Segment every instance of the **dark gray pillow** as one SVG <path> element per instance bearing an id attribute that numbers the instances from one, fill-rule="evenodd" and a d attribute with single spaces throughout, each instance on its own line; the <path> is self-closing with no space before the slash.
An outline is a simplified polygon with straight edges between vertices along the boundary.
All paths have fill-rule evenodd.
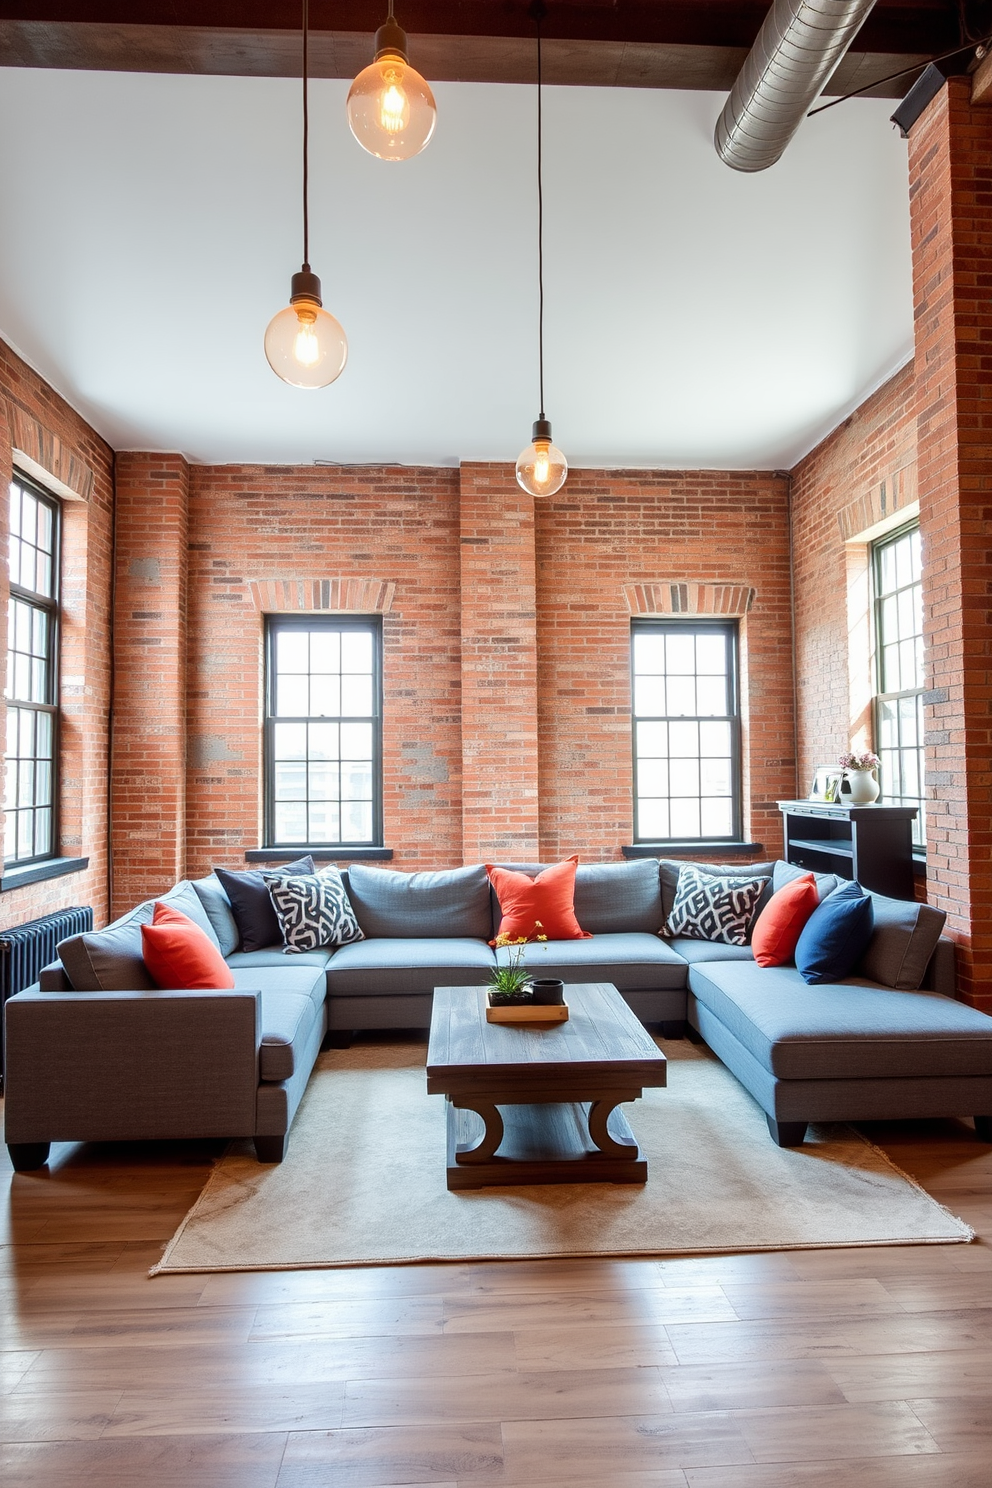
<path id="1" fill-rule="evenodd" d="M 192 881 L 192 885 L 210 923 L 222 954 L 226 956 L 237 950 L 240 940 L 240 934 L 228 898 L 216 874 L 205 878 Z"/>
<path id="2" fill-rule="evenodd" d="M 212 943 L 220 947 L 220 942 L 213 925 L 191 881 L 183 880 L 156 901 L 161 902 L 183 913 L 205 933 Z"/>
<path id="3" fill-rule="evenodd" d="M 351 863 L 348 872 L 348 893 L 361 929 L 370 938 L 440 938 L 465 937 L 488 940 L 492 935 L 488 876 L 483 865 L 431 872 L 404 873 Z"/>
<path id="4" fill-rule="evenodd" d="M 270 897 L 265 874 L 255 871 L 237 872 L 217 867 L 215 873 L 226 893 L 239 931 L 241 952 L 248 953 L 283 944 L 282 931 Z M 315 868 L 312 857 L 307 855 L 290 863 L 264 870 L 268 875 L 314 874 Z"/>
<path id="5" fill-rule="evenodd" d="M 787 884 L 813 871 L 820 904 L 844 881 L 831 873 L 817 873 L 813 870 L 802 868 L 779 860 L 774 863 L 772 890 L 776 892 Z"/>
<path id="6" fill-rule="evenodd" d="M 755 863 L 717 864 L 671 860 L 660 860 L 661 895 L 665 921 L 671 913 L 674 904 L 679 874 L 682 867 L 693 867 L 713 876 L 738 877 L 767 877 L 768 881 L 755 907 L 751 922 L 751 926 L 772 895 L 772 876 L 774 864 L 770 862 Z"/>
<path id="7" fill-rule="evenodd" d="M 578 865 L 576 872 L 574 898 L 575 917 L 582 929 L 594 935 L 631 932 L 656 933 L 665 919 L 662 906 L 658 859 L 651 858 L 631 861 Z"/>
<path id="8" fill-rule="evenodd" d="M 856 969 L 856 974 L 898 990 L 914 991 L 920 988 L 946 919 L 945 912 L 928 905 L 911 901 L 902 901 L 871 893 L 874 912 L 874 928 L 867 950 Z"/>
<path id="9" fill-rule="evenodd" d="M 141 925 L 151 923 L 153 911 L 152 902 L 141 905 L 126 918 L 100 931 L 87 932 L 61 941 L 56 948 L 74 991 L 109 991 L 152 990 L 158 988 L 145 966 L 142 950 Z"/>

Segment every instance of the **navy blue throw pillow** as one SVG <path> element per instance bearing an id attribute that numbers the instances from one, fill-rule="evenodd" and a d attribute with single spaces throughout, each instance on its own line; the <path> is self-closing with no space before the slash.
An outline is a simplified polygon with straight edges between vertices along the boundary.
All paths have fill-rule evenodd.
<path id="1" fill-rule="evenodd" d="M 842 884 L 819 905 L 805 925 L 796 946 L 795 965 L 805 982 L 810 985 L 837 982 L 852 972 L 866 951 L 873 932 L 874 913 L 871 899 L 856 880 Z"/>
<path id="2" fill-rule="evenodd" d="M 244 952 L 254 952 L 283 944 L 283 932 L 271 900 L 266 879 L 262 872 L 253 871 L 237 872 L 216 868 L 215 873 L 227 895 L 241 938 L 239 949 Z M 308 855 L 298 860 L 265 871 L 281 875 L 314 874 L 315 868 L 312 857 Z"/>

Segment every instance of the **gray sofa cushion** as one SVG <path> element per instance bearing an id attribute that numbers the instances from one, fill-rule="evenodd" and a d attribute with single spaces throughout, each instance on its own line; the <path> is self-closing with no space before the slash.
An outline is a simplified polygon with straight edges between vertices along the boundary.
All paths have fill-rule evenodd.
<path id="1" fill-rule="evenodd" d="M 419 994 L 432 991 L 435 985 L 484 985 L 495 963 L 494 953 L 484 940 L 458 937 L 449 939 L 399 938 L 373 938 L 343 947 L 334 952 L 327 969 L 327 992 L 340 995 Z"/>
<path id="2" fill-rule="evenodd" d="M 780 1079 L 884 1079 L 888 1077 L 992 1076 L 992 1018 L 965 1005 L 934 993 L 907 993 L 879 987 L 862 979 L 808 987 L 793 967 L 762 968 L 756 965 L 710 963 L 689 968 L 689 990 L 760 1064 Z"/>
<path id="3" fill-rule="evenodd" d="M 574 898 L 575 916 L 581 928 L 595 936 L 610 933 L 637 932 L 656 933 L 664 923 L 658 859 L 642 859 L 633 861 L 596 864 L 579 864 L 576 871 Z"/>
<path id="4" fill-rule="evenodd" d="M 288 957 L 284 946 L 277 946 L 254 952 L 233 952 L 225 958 L 232 969 L 252 967 L 313 967 L 326 968 L 333 952 L 326 949 L 300 953 L 294 953 L 292 957 Z"/>
<path id="5" fill-rule="evenodd" d="M 665 942 L 689 964 L 735 961 L 753 961 L 753 954 L 750 945 L 738 946 L 720 942 L 702 941 L 686 937 L 676 936 Z"/>
<path id="6" fill-rule="evenodd" d="M 159 897 L 159 901 L 181 912 L 201 928 L 211 941 L 216 946 L 224 953 L 214 926 L 192 882 L 184 880 Z"/>
<path id="7" fill-rule="evenodd" d="M 560 978 L 566 983 L 593 982 L 610 982 L 620 991 L 685 988 L 687 970 L 686 961 L 655 935 L 642 932 L 631 932 L 627 934 L 600 934 L 589 940 L 530 943 L 518 948 L 523 954 L 521 963 L 536 974 Z M 516 959 L 516 947 L 498 949 L 496 954 L 499 964 L 507 964 L 511 956 Z"/>
<path id="8" fill-rule="evenodd" d="M 263 994 L 260 1000 L 259 1076 L 262 1081 L 273 1083 L 290 1079 L 298 1068 L 298 1062 L 306 1046 L 308 1034 L 321 1013 L 310 998 L 297 992 L 281 991 L 270 991 Z"/>
<path id="9" fill-rule="evenodd" d="M 660 859 L 659 864 L 661 892 L 664 917 L 663 924 L 667 920 L 673 908 L 680 870 L 684 866 L 693 866 L 711 875 L 729 877 L 759 877 L 768 876 L 769 880 L 755 906 L 751 919 L 751 926 L 773 893 L 772 873 L 775 865 L 771 862 L 753 863 L 741 862 L 734 864 L 713 864 L 701 862 L 687 862 Z"/>
<path id="10" fill-rule="evenodd" d="M 913 991 L 921 986 L 946 919 L 945 913 L 926 904 L 896 900 L 873 893 L 874 930 L 866 952 L 857 967 L 857 974 L 895 989 Z"/>
<path id="11" fill-rule="evenodd" d="M 74 990 L 79 991 L 121 991 L 158 989 L 145 966 L 142 953 L 141 926 L 152 922 L 153 904 L 148 902 L 139 906 L 126 917 L 103 930 L 88 932 L 68 938 L 58 944 L 57 951 Z"/>
<path id="12" fill-rule="evenodd" d="M 232 967 L 236 990 L 253 990 L 261 992 L 263 997 L 272 992 L 284 992 L 306 996 L 319 1009 L 326 995 L 326 981 L 322 967 L 301 965 L 298 958 L 293 958 L 292 962 L 276 967 L 266 967 L 257 965 Z"/>
<path id="13" fill-rule="evenodd" d="M 192 881 L 192 886 L 212 927 L 221 952 L 225 957 L 236 951 L 240 941 L 240 934 L 227 895 L 215 873 L 205 878 Z"/>
<path id="14" fill-rule="evenodd" d="M 492 934 L 488 876 L 483 865 L 433 872 L 402 873 L 352 863 L 348 875 L 348 893 L 361 929 L 368 938 L 470 938 L 488 940 Z"/>

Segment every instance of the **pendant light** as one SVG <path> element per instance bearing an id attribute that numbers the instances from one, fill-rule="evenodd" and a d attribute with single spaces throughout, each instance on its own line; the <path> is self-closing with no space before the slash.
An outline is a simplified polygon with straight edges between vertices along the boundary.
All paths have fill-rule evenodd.
<path id="1" fill-rule="evenodd" d="M 290 304 L 270 320 L 264 339 L 265 355 L 274 372 L 284 381 L 296 387 L 314 389 L 326 386 L 335 381 L 344 368 L 348 353 L 347 337 L 339 322 L 322 307 L 320 279 L 310 270 L 309 257 L 308 169 L 308 0 L 303 0 L 302 74 L 303 128 L 303 261 L 301 271 L 292 275 Z"/>
<path id="2" fill-rule="evenodd" d="M 350 128 L 357 142 L 369 153 L 383 160 L 398 161 L 409 159 L 424 149 L 432 136 L 436 121 L 436 105 L 428 82 L 408 63 L 406 34 L 393 17 L 393 0 L 389 0 L 388 18 L 376 33 L 375 60 L 356 77 L 349 92 L 347 106 Z"/>
<path id="3" fill-rule="evenodd" d="M 529 11 L 537 25 L 537 135 L 539 346 L 540 415 L 533 425 L 532 441 L 516 460 L 516 480 L 521 487 L 535 497 L 545 497 L 555 494 L 564 484 L 568 471 L 567 461 L 562 451 L 553 444 L 551 424 L 544 414 L 544 328 L 543 239 L 542 120 L 542 78 L 541 23 L 547 12 L 541 0 L 537 0 Z"/>

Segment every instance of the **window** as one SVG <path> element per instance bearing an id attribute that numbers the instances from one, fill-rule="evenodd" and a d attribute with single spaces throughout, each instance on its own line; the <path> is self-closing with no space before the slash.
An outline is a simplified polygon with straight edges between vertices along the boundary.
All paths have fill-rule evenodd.
<path id="1" fill-rule="evenodd" d="M 377 621 L 273 616 L 267 622 L 266 782 L 266 846 L 281 847 L 382 845 L 381 775 L 381 630 Z"/>
<path id="2" fill-rule="evenodd" d="M 632 679 L 635 817 L 634 843 L 697 840 L 731 841 L 740 839 L 740 737 L 737 677 L 737 627 L 728 623 L 664 621 L 635 621 L 632 636 Z"/>
<path id="3" fill-rule="evenodd" d="M 913 843 L 922 848 L 925 843 L 924 795 L 924 732 L 922 695 L 924 690 L 920 531 L 915 525 L 873 545 L 872 557 L 876 656 L 875 740 L 881 764 L 880 781 L 885 802 L 891 805 L 917 805 L 919 814 L 913 824 Z"/>
<path id="4" fill-rule="evenodd" d="M 4 864 L 30 863 L 57 856 L 57 812 L 58 707 L 59 567 L 60 510 L 57 502 L 16 474 L 10 489 L 8 650 L 5 698 L 7 707 Z"/>

